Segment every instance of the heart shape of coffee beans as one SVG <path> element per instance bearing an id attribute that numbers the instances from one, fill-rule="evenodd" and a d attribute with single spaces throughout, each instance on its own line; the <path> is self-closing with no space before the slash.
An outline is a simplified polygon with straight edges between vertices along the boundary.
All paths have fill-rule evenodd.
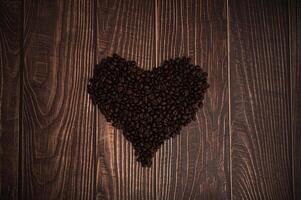
<path id="1" fill-rule="evenodd" d="M 160 146 L 166 140 L 180 133 L 181 128 L 190 122 L 195 119 L 197 110 L 201 107 L 204 94 L 209 86 L 207 82 L 207 73 L 202 70 L 200 66 L 191 64 L 190 58 L 184 57 L 167 60 L 151 71 L 139 68 L 134 61 L 129 61 L 114 53 L 113 56 L 102 59 L 100 63 L 95 66 L 93 77 L 89 80 L 88 91 L 94 104 L 96 104 L 108 122 L 112 122 L 113 127 L 124 130 L 122 132 L 126 139 L 130 141 L 134 148 L 137 159 L 143 167 L 152 165 L 152 158 Z"/>

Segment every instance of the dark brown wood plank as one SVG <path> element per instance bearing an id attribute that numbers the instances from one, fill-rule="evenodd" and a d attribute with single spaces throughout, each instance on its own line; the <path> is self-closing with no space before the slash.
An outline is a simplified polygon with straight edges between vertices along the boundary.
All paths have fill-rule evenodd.
<path id="1" fill-rule="evenodd" d="M 104 57 L 117 53 L 126 58 L 135 60 L 143 69 L 151 68 L 155 63 L 155 23 L 154 19 L 155 7 L 154 1 L 128 0 L 119 1 L 115 0 L 98 0 L 97 7 L 97 40 L 97 56 L 99 61 Z M 97 135 L 97 199 L 101 200 L 112 199 L 121 199 L 125 200 L 130 199 L 137 199 L 150 200 L 155 199 L 156 192 L 155 179 L 157 178 L 154 166 L 149 169 L 142 168 L 140 164 L 136 162 L 132 146 L 124 137 L 120 131 L 112 127 L 111 123 L 107 123 L 102 115 L 98 110 L 96 127 Z"/>
<path id="2" fill-rule="evenodd" d="M 179 56 L 188 56 L 192 57 L 192 62 L 201 66 L 208 72 L 208 81 L 211 86 L 206 96 L 203 109 L 198 112 L 197 119 L 182 129 L 181 133 L 178 137 L 167 141 L 156 155 L 156 173 L 157 199 L 230 199 L 229 153 L 230 155 L 229 140 L 228 79 L 227 50 L 227 5 L 225 0 L 214 0 L 210 1 L 200 0 L 172 0 L 164 1 L 158 0 L 157 10 L 157 45 L 158 47 L 157 64 L 163 60 Z"/>
<path id="3" fill-rule="evenodd" d="M 231 115 L 232 189 L 233 199 L 292 199 L 292 137 L 290 103 L 290 79 L 289 50 L 289 27 L 288 2 L 284 0 L 267 1 L 255 0 L 242 1 L 238 0 L 230 0 L 229 4 L 230 70 Z"/>
<path id="4" fill-rule="evenodd" d="M 290 28 L 291 40 L 290 42 L 291 46 L 291 67 L 292 93 L 292 119 L 293 141 L 293 154 L 294 174 L 293 172 L 294 178 L 294 189 L 295 199 L 301 199 L 301 189 L 300 191 L 301 185 L 301 134 L 300 136 L 301 130 L 301 1 L 291 0 L 290 3 L 290 20 L 291 30 Z"/>
<path id="5" fill-rule="evenodd" d="M 19 134 L 19 124 L 20 120 L 19 116 L 20 98 L 20 71 L 21 21 L 21 1 L 18 0 L 14 1 L 0 1 L 0 78 L 1 85 L 0 90 L 0 158 L 1 156 L 0 165 L 0 199 L 18 199 L 18 180 Z"/>
<path id="6" fill-rule="evenodd" d="M 229 162 L 228 112 L 227 61 L 226 2 L 221 0 L 208 3 L 204 1 L 198 1 L 195 5 L 194 1 L 172 1 L 164 2 L 159 1 L 154 5 L 143 2 L 133 1 L 115 2 L 99 1 L 98 16 L 98 46 L 100 58 L 112 53 L 116 52 L 128 58 L 137 59 L 139 64 L 145 68 L 154 68 L 154 63 L 159 64 L 163 59 L 181 55 L 187 55 L 192 56 L 194 61 L 213 74 L 208 78 L 212 86 L 211 91 L 206 100 L 206 106 L 198 115 L 198 121 L 194 122 L 188 127 L 183 129 L 181 136 L 176 139 L 167 141 L 156 155 L 152 168 L 148 170 L 142 168 L 136 163 L 131 146 L 111 125 L 105 122 L 102 115 L 98 113 L 98 154 L 98 182 L 97 187 L 99 199 L 129 199 L 191 199 L 208 198 L 225 199 L 229 198 Z M 151 12 L 155 5 L 157 10 Z M 154 43 L 157 50 L 154 52 Z"/>
<path id="7" fill-rule="evenodd" d="M 94 186 L 96 177 L 94 171 L 95 158 L 94 149 L 95 144 L 94 137 L 94 110 L 86 90 L 88 79 L 91 75 L 95 60 L 95 38 L 93 33 L 95 10 L 94 1 L 70 0 L 62 1 L 56 0 L 38 1 L 24 0 L 24 6 L 25 17 L 24 18 L 25 58 L 24 81 L 24 115 L 23 122 L 24 126 L 23 171 L 23 199 L 94 199 Z"/>

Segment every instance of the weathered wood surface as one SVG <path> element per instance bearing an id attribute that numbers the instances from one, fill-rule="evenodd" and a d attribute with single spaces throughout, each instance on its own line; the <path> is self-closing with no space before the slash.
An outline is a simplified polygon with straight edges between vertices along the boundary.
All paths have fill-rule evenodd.
<path id="1" fill-rule="evenodd" d="M 95 167 L 94 110 L 87 94 L 86 87 L 88 79 L 91 75 L 95 59 L 95 47 L 94 28 L 95 5 L 93 1 L 72 0 L 62 1 L 57 0 L 37 1 L 24 0 L 24 27 L 25 51 L 24 64 L 23 119 L 23 158 L 21 162 L 23 167 L 22 174 L 22 199 L 94 199 L 96 178 Z"/>
<path id="2" fill-rule="evenodd" d="M 1 175 L 0 179 L 1 199 L 120 199 L 124 200 L 205 199 L 301 199 L 301 173 L 300 122 L 301 96 L 300 50 L 301 42 L 301 2 L 294 0 L 256 1 L 222 0 L 154 0 L 150 1 L 136 0 L 54 0 L 37 1 L 29 0 L 12 1 L 2 0 L 0 4 L 0 65 L 1 82 L 0 99 L 1 110 L 0 125 Z M 198 112 L 196 121 L 183 128 L 180 135 L 165 142 L 156 155 L 151 169 L 142 168 L 135 160 L 133 149 L 120 132 L 106 122 L 102 114 L 91 104 L 86 89 L 88 78 L 92 76 L 94 64 L 114 52 L 136 61 L 143 69 L 153 69 L 165 59 L 184 55 L 192 57 L 192 61 L 208 70 L 210 87 L 206 96 L 203 109 Z"/>
<path id="3" fill-rule="evenodd" d="M 180 135 L 174 139 L 167 141 L 157 154 L 156 159 L 157 168 L 156 185 L 163 186 L 162 190 L 157 190 L 158 194 L 157 199 L 230 199 L 229 148 L 230 140 L 229 136 L 228 81 L 227 44 L 227 5 L 225 0 L 217 0 L 209 1 L 199 0 L 195 1 L 191 0 L 169 0 L 167 1 L 158 1 L 157 8 L 157 45 L 158 47 L 157 64 L 163 60 L 173 57 L 186 55 L 192 57 L 192 62 L 199 65 L 205 69 L 209 74 L 208 79 L 210 87 L 205 98 L 203 109 L 198 112 L 196 119 L 186 127 L 183 128 Z"/>
<path id="4" fill-rule="evenodd" d="M 132 148 L 123 136 L 101 118 L 98 122 L 98 126 L 96 130 L 100 130 L 100 149 L 99 153 L 98 170 L 99 183 L 97 187 L 99 192 L 99 198 L 108 198 L 111 194 L 113 199 L 171 199 L 175 198 L 190 199 L 198 199 L 202 197 L 226 199 L 230 196 L 229 169 L 228 105 L 227 46 L 227 28 L 226 1 L 215 1 L 208 3 L 204 1 L 158 1 L 154 4 L 149 2 L 124 1 L 121 3 L 100 1 L 98 11 L 98 49 L 100 58 L 111 53 L 116 52 L 128 58 L 137 60 L 139 65 L 146 69 L 153 68 L 166 58 L 184 55 L 192 56 L 193 62 L 201 65 L 210 71 L 220 71 L 214 76 L 210 76 L 209 80 L 212 85 L 212 97 L 207 97 L 208 105 L 198 115 L 197 120 L 183 130 L 181 136 L 173 140 L 167 141 L 157 153 L 151 169 L 142 169 L 135 161 Z"/>
<path id="5" fill-rule="evenodd" d="M 19 145 L 20 104 L 20 90 L 22 86 L 20 84 L 20 77 L 22 73 L 20 69 L 21 41 L 21 7 L 22 9 L 21 1 L 18 0 L 14 1 L 0 1 L 0 80 L 1 84 L 0 89 L 0 108 L 1 112 L 0 119 L 0 192 L 0 199 L 4 198 L 11 199 L 16 199 L 18 195 Z"/>
<path id="6" fill-rule="evenodd" d="M 288 2 L 283 0 L 271 1 L 249 1 L 230 0 L 229 5 L 229 36 L 230 72 L 231 116 L 231 143 L 232 199 L 293 199 L 292 154 L 292 135 L 290 101 L 291 101 L 290 81 L 289 44 L 289 27 Z"/>
<path id="7" fill-rule="evenodd" d="M 97 0 L 97 60 L 99 61 L 103 58 L 115 52 L 126 58 L 135 60 L 143 69 L 152 67 L 155 63 L 155 14 L 154 16 L 155 6 L 154 1 L 126 0 L 123 1 Z M 97 199 L 155 199 L 157 194 L 157 189 L 162 186 L 155 185 L 156 177 L 155 168 L 149 169 L 143 168 L 136 162 L 133 149 L 131 145 L 123 136 L 120 130 L 113 128 L 110 123 L 105 122 L 103 115 L 98 110 L 96 118 L 97 146 L 97 184 L 96 188 L 97 192 Z"/>

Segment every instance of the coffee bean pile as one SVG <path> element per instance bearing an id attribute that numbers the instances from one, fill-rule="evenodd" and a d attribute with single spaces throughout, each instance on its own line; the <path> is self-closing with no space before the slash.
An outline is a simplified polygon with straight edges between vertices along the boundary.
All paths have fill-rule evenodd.
<path id="1" fill-rule="evenodd" d="M 121 129 L 126 139 L 130 141 L 134 147 L 137 160 L 141 163 L 143 167 L 150 167 L 152 163 L 152 158 L 160 146 L 165 140 L 175 136 L 180 133 L 181 128 L 190 122 L 195 119 L 198 108 L 202 107 L 202 101 L 204 98 L 204 94 L 209 86 L 207 82 L 207 73 L 199 66 L 191 64 L 190 58 L 184 57 L 166 60 L 159 66 L 150 71 L 138 67 L 135 61 L 129 61 L 114 53 L 113 56 L 102 59 L 100 63 L 95 66 L 93 77 L 89 81 L 88 88 L 88 92 L 94 104 L 96 104 L 108 122 L 112 122 L 112 126 Z"/>

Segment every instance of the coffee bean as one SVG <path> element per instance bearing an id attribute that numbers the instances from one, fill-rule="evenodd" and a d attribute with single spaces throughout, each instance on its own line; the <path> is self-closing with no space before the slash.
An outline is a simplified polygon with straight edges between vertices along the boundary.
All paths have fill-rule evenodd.
<path id="1" fill-rule="evenodd" d="M 190 58 L 186 57 L 181 57 L 174 59 L 165 60 L 160 66 L 154 68 L 152 71 L 144 70 L 138 67 L 135 61 L 128 61 L 117 54 L 113 54 L 112 57 L 108 57 L 101 60 L 94 68 L 93 73 L 93 77 L 89 79 L 87 91 L 90 95 L 93 104 L 98 106 L 107 121 L 112 123 L 114 127 L 121 129 L 125 138 L 131 142 L 135 150 L 135 155 L 143 167 L 150 167 L 152 163 L 152 159 L 155 153 L 165 140 L 180 134 L 181 128 L 196 118 L 196 111 L 203 106 L 204 94 L 209 86 L 207 82 L 207 72 L 204 72 L 200 66 L 193 65 Z"/>

